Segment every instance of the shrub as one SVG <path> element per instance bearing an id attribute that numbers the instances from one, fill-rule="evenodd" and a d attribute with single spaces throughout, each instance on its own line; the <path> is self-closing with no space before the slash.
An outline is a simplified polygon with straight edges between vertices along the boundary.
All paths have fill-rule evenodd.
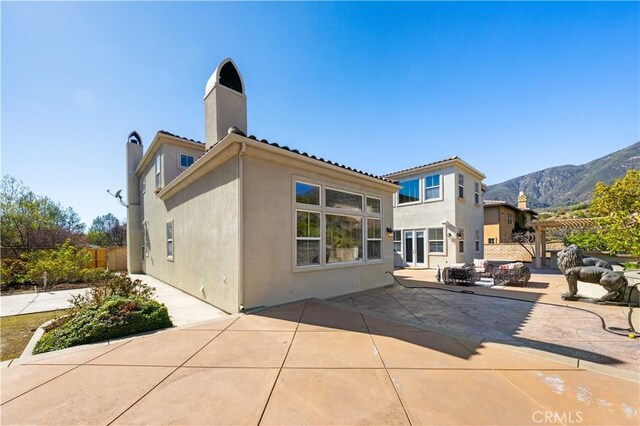
<path id="1" fill-rule="evenodd" d="M 593 232 L 586 231 L 584 232 L 578 232 L 567 235 L 564 239 L 564 243 L 568 246 L 572 244 L 576 244 L 580 249 L 588 251 L 606 251 L 607 247 L 606 242 L 597 234 Z"/>
<path id="2" fill-rule="evenodd" d="M 102 304 L 107 299 L 113 297 L 132 298 L 132 297 L 150 300 L 154 297 L 155 289 L 138 280 L 133 280 L 124 273 L 111 276 L 104 285 L 97 287 L 93 287 L 83 294 L 72 296 L 70 301 L 75 308 L 82 308 L 88 306 L 94 306 Z"/>
<path id="3" fill-rule="evenodd" d="M 129 297 L 109 296 L 98 305 L 86 305 L 78 309 L 69 317 L 65 320 L 59 320 L 55 328 L 51 329 L 43 335 L 34 347 L 33 354 L 37 354 L 66 348 L 78 345 L 92 343 L 142 332 L 171 327 L 172 323 L 165 305 L 153 300 L 138 296 Z"/>
<path id="4" fill-rule="evenodd" d="M 47 272 L 47 280 L 49 284 L 54 284 L 64 282 L 77 282 L 82 281 L 83 276 L 83 272 L 91 258 L 90 253 L 84 249 L 78 250 L 68 239 L 64 244 L 60 245 L 57 250 L 40 250 L 31 252 L 25 255 L 25 259 L 28 264 L 27 271 L 27 275 L 30 281 L 36 283 L 43 283 L 43 278 L 44 272 Z"/>
<path id="5" fill-rule="evenodd" d="M 112 272 L 104 269 L 96 268 L 90 269 L 83 269 L 81 272 L 81 281 L 91 283 L 109 280 L 117 276 Z"/>
<path id="6" fill-rule="evenodd" d="M 2 289 L 11 284 L 24 284 L 30 282 L 27 273 L 27 263 L 21 259 L 15 259 L 3 258 L 1 261 L 0 273 L 1 277 L 1 281 L 0 281 Z"/>

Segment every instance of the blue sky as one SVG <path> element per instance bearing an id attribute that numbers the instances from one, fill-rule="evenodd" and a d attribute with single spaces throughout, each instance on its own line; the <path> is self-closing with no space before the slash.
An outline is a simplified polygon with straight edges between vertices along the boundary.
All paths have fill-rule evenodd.
<path id="1" fill-rule="evenodd" d="M 206 81 L 220 60 L 232 56 L 244 78 L 248 100 L 248 127 L 251 134 L 378 174 L 458 155 L 487 175 L 488 185 L 554 165 L 581 164 L 640 140 L 640 3 L 213 3 L 1 3 L 1 102 L 2 172 L 16 176 L 35 191 L 76 209 L 88 226 L 95 216 L 111 212 L 122 218 L 127 212 L 105 191 L 125 188 L 124 144 L 129 131 L 137 129 L 147 146 L 159 128 L 204 141 L 203 94 Z"/>

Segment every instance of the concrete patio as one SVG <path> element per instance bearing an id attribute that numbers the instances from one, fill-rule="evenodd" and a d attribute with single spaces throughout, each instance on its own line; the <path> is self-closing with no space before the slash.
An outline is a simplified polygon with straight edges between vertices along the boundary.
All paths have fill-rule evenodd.
<path id="1" fill-rule="evenodd" d="M 354 306 L 337 307 L 327 302 L 309 301 L 280 306 L 249 315 L 238 315 L 186 328 L 177 329 L 61 355 L 45 353 L 26 364 L 2 369 L 1 424 L 436 424 L 539 424 L 551 415 L 565 423 L 580 418 L 582 424 L 639 424 L 639 382 L 577 367 L 575 360 L 549 356 L 534 350 L 447 335 L 361 313 Z"/>

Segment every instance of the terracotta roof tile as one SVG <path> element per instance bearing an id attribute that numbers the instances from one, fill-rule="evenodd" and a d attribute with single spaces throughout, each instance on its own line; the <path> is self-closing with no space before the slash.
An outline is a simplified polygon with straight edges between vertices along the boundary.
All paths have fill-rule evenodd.
<path id="1" fill-rule="evenodd" d="M 429 166 L 457 159 L 461 160 L 461 158 L 457 156 L 453 156 L 444 159 L 425 164 L 401 170 L 383 175 L 384 176 L 388 176 L 413 170 L 418 169 Z"/>

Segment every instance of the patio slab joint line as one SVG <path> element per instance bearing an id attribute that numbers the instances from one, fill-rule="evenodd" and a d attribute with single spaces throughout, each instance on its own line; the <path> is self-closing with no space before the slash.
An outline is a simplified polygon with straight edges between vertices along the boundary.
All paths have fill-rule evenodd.
<path id="1" fill-rule="evenodd" d="M 180 365 L 173 370 L 166 376 L 140 397 L 118 415 L 114 419 L 107 423 L 108 426 L 112 424 L 144 398 L 160 385 L 164 382 L 170 377 L 178 370 L 182 367 L 190 360 L 200 352 L 208 345 L 213 341 L 237 321 L 238 318 L 235 318 L 234 321 L 229 324 L 221 331 L 217 334 L 189 357 Z"/>
<path id="2" fill-rule="evenodd" d="M 384 288 L 385 292 L 397 303 L 411 315 L 422 325 L 425 325 L 422 320 L 421 320 L 411 311 L 404 305 L 395 298 L 387 289 L 388 288 Z"/>
<path id="3" fill-rule="evenodd" d="M 412 425 L 412 423 L 406 408 L 394 383 L 388 370 L 385 362 L 380 351 L 375 342 L 371 334 L 371 332 L 362 312 L 361 316 L 366 328 L 369 335 L 371 341 L 382 363 L 386 373 L 397 397 L 408 421 L 409 425 Z"/>
<path id="4" fill-rule="evenodd" d="M 268 396 L 259 419 L 257 424 L 260 425 L 262 422 L 265 413 L 268 406 L 273 393 L 277 384 L 278 380 L 283 368 L 298 330 L 301 321 L 303 317 L 307 307 L 307 303 L 306 301 L 304 307 L 298 319 L 295 330 L 282 362 Z"/>
<path id="5" fill-rule="evenodd" d="M 125 345 L 130 342 L 126 342 L 106 352 L 96 356 L 84 362 L 79 364 L 72 368 L 28 390 L 0 404 L 0 406 L 5 404 L 16 399 L 60 377 L 98 358 L 103 355 L 105 355 L 110 352 Z M 40 364 L 19 364 L 18 366 L 41 366 Z M 51 364 L 46 364 L 41 364 L 42 365 L 53 365 Z"/>

